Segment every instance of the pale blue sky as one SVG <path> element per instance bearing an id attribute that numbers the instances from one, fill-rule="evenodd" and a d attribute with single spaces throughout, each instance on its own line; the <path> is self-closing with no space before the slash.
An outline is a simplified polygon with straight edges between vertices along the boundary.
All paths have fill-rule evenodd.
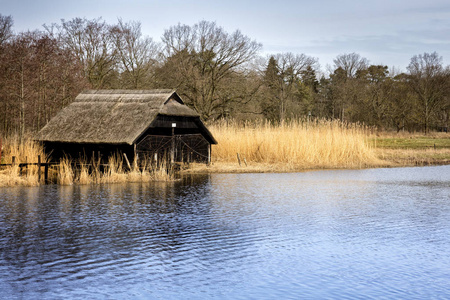
<path id="1" fill-rule="evenodd" d="M 201 20 L 214 21 L 229 32 L 239 29 L 245 34 L 263 44 L 263 54 L 287 52 L 302 53 L 318 58 L 323 71 L 327 64 L 332 65 L 333 58 L 340 54 L 355 52 L 368 59 L 372 64 L 383 64 L 404 70 L 413 55 L 436 51 L 444 58 L 444 64 L 450 64 L 450 0 L 381 0 L 373 1 L 337 0 L 312 0 L 308 1 L 281 0 L 275 1 L 257 0 L 228 0 L 224 1 L 206 0 L 130 0 L 126 1 L 114 0 L 80 0 L 76 1 L 52 0 L 0 0 L 0 14 L 13 16 L 14 22 L 14 31 L 41 29 L 43 24 L 59 23 L 61 19 L 69 20 L 75 17 L 84 17 L 91 19 L 101 17 L 112 25 L 119 17 L 126 21 L 141 21 L 143 33 L 159 41 L 165 29 L 178 23 L 192 25 Z"/>

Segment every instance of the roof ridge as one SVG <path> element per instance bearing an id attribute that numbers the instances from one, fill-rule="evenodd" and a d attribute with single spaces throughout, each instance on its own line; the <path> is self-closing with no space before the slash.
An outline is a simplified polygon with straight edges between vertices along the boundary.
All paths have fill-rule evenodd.
<path id="1" fill-rule="evenodd" d="M 172 94 L 177 90 L 173 89 L 132 89 L 134 90 L 126 89 L 112 89 L 114 90 L 108 89 L 88 89 L 90 90 L 85 90 L 79 94 Z"/>

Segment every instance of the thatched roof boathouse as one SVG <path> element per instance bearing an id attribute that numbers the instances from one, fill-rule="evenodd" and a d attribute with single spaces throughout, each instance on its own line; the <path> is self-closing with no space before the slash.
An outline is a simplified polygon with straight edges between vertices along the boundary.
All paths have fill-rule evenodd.
<path id="1" fill-rule="evenodd" d="M 43 142 L 46 150 L 51 156 L 54 161 L 66 156 L 76 159 L 82 157 L 88 158 L 100 152 L 104 159 L 115 153 L 125 153 L 129 159 L 140 158 L 155 159 L 170 156 L 174 162 L 210 162 L 211 144 L 217 144 L 215 139 L 205 126 L 196 112 L 185 105 L 175 91 L 171 90 L 90 90 L 79 94 L 71 104 L 59 112 L 38 134 L 38 140 Z"/>

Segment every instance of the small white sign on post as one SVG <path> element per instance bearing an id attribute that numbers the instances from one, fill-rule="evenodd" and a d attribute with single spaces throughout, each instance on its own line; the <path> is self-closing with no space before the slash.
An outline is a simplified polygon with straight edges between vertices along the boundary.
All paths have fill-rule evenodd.
<path id="1" fill-rule="evenodd" d="M 172 127 L 175 128 L 176 127 L 176 123 L 172 123 Z"/>

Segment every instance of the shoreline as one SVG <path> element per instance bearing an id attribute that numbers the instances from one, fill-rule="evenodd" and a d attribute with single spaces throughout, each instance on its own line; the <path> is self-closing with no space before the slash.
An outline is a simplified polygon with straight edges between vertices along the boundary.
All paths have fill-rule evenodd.
<path id="1" fill-rule="evenodd" d="M 98 169 L 71 170 L 69 162 L 60 162 L 59 166 L 52 169 L 52 181 L 60 185 L 141 182 L 173 181 L 180 175 L 242 173 L 287 173 L 323 170 L 353 170 L 375 168 L 391 168 L 450 165 L 450 137 L 441 134 L 434 136 L 394 136 L 366 137 L 361 133 L 352 135 L 348 132 L 333 131 L 334 129 L 319 128 L 301 133 L 306 136 L 316 136 L 316 143 L 312 143 L 311 139 L 303 141 L 306 143 L 288 144 L 301 128 L 280 128 L 264 127 L 260 131 L 271 131 L 261 138 L 254 149 L 254 130 L 247 128 L 246 135 L 236 140 L 238 129 L 229 129 L 218 136 L 223 136 L 224 142 L 213 152 L 212 163 L 208 165 L 196 163 L 184 164 L 158 169 L 151 167 L 143 171 L 135 168 L 130 171 L 125 171 L 123 161 L 114 159 L 110 162 L 106 172 L 102 172 Z M 38 186 L 44 184 L 42 179 L 39 183 L 36 165 L 26 171 L 26 175 L 20 173 L 18 166 L 0 169 L 0 187 L 15 186 Z M 29 157 L 43 156 L 47 160 L 42 147 L 31 141 L 21 143 L 13 139 L 9 144 L 1 162 L 10 164 L 13 156 L 19 157 L 18 162 L 30 161 Z M 264 141 L 269 145 L 274 145 L 276 151 L 270 147 L 262 147 Z M 285 134 L 283 139 L 278 139 L 281 132 Z M 242 140 L 248 140 L 248 143 L 238 144 Z M 324 139 L 329 138 L 327 143 L 318 141 Z M 342 139 L 342 143 L 335 143 L 338 139 Z M 329 131 L 318 132 L 323 129 Z"/>
<path id="2" fill-rule="evenodd" d="M 359 170 L 366 169 L 389 168 L 425 167 L 428 166 L 439 166 L 450 165 L 450 160 L 443 160 L 434 162 L 424 161 L 416 161 L 405 164 L 397 162 L 393 162 L 379 165 L 366 165 L 358 167 L 344 167 L 340 166 L 332 167 L 321 167 L 301 168 L 283 167 L 278 165 L 266 166 L 265 168 L 261 168 L 261 164 L 250 166 L 236 166 L 235 164 L 227 163 L 213 163 L 212 166 L 196 166 L 192 168 L 187 168 L 180 171 L 181 175 L 221 174 L 240 174 L 263 173 L 267 174 L 274 173 L 289 173 L 306 172 L 326 170 Z"/>
<path id="3" fill-rule="evenodd" d="M 450 158 L 439 160 L 419 159 L 411 160 L 397 159 L 394 161 L 385 161 L 379 164 L 362 164 L 359 166 L 337 166 L 333 167 L 329 166 L 301 167 L 290 166 L 286 164 L 278 164 L 250 163 L 246 166 L 239 166 L 238 163 L 214 162 L 210 165 L 196 164 L 192 164 L 186 167 L 182 168 L 178 171 L 180 175 L 230 174 L 252 174 L 288 173 L 311 172 L 325 170 L 357 170 L 383 168 L 398 168 L 417 167 L 450 165 Z M 28 187 L 45 185 L 32 180 L 27 182 L 27 176 L 21 176 L 15 177 L 12 183 L 3 185 L 2 181 L 9 179 L 8 175 L 0 173 L 0 188 L 11 187 Z M 68 185 L 87 185 L 111 183 L 153 182 L 158 182 L 147 177 L 135 175 L 133 180 L 127 180 L 81 183 L 83 182 L 74 182 Z M 171 180 L 160 180 L 165 182 L 178 180 L 174 178 Z M 130 177 L 130 174 L 124 172 L 123 176 Z M 59 185 L 66 185 L 68 184 L 53 183 Z"/>
<path id="4" fill-rule="evenodd" d="M 331 166 L 326 164 L 322 165 L 308 166 L 295 166 L 284 163 L 271 163 L 273 164 L 249 162 L 247 165 L 241 163 L 241 165 L 237 162 L 214 162 L 210 165 L 191 164 L 189 167 L 181 170 L 181 174 L 193 174 L 244 173 L 287 173 L 326 170 L 353 170 L 375 168 L 393 168 L 412 167 L 431 166 L 450 165 L 450 149 L 441 149 L 437 150 L 423 149 L 380 149 L 374 149 L 379 160 L 377 163 L 362 163 L 359 165 L 341 165 Z"/>

